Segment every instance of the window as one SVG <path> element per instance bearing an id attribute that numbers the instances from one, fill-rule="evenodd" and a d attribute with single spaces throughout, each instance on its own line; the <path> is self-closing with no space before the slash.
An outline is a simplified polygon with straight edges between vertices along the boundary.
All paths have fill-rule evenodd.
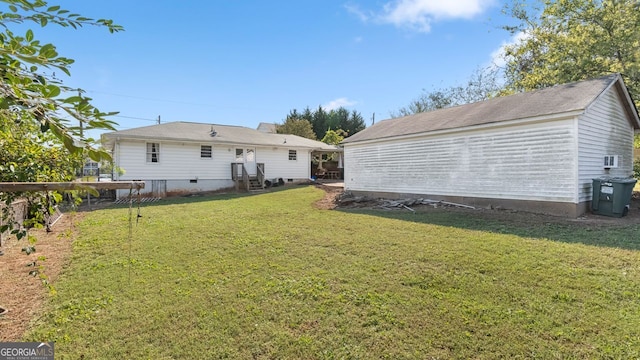
<path id="1" fill-rule="evenodd" d="M 289 150 L 288 157 L 288 159 L 293 161 L 297 160 L 297 150 Z"/>
<path id="2" fill-rule="evenodd" d="M 618 155 L 608 155 L 604 156 L 604 168 L 617 168 L 618 166 Z"/>
<path id="3" fill-rule="evenodd" d="M 212 146 L 210 145 L 201 145 L 201 155 L 200 153 L 201 158 L 212 158 Z"/>
<path id="4" fill-rule="evenodd" d="M 85 163 L 85 164 L 83 168 L 83 176 L 98 176 L 99 172 L 99 164 L 96 162 L 89 160 Z"/>
<path id="5" fill-rule="evenodd" d="M 159 155 L 160 147 L 159 143 L 147 143 L 146 146 L 146 161 L 149 162 L 154 163 L 158 163 L 159 161 Z"/>

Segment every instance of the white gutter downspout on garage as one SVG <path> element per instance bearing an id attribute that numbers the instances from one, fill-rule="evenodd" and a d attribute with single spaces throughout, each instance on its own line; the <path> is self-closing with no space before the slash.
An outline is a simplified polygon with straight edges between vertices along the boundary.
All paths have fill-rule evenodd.
<path id="1" fill-rule="evenodd" d="M 112 156 L 112 163 L 113 161 L 112 167 L 113 167 L 112 171 L 112 175 L 114 180 L 119 180 L 119 173 L 118 169 L 121 167 L 119 167 L 120 149 L 120 145 L 119 143 L 120 139 L 118 136 L 114 144 L 114 150 Z"/>

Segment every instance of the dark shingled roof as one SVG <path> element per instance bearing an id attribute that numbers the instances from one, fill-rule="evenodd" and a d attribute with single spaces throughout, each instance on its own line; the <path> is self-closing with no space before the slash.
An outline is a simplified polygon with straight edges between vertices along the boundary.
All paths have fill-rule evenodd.
<path id="1" fill-rule="evenodd" d="M 265 133 L 257 130 L 238 126 L 185 122 L 171 122 L 162 124 L 154 125 L 107 133 L 102 135 L 109 143 L 117 139 L 160 140 L 183 141 L 191 141 L 204 143 L 242 145 L 294 147 L 318 150 L 337 150 L 336 146 L 331 145 L 294 135 Z M 215 136 L 210 135 L 215 131 Z"/>
<path id="2" fill-rule="evenodd" d="M 348 143 L 430 132 L 432 131 L 462 128 L 505 121 L 552 115 L 584 110 L 606 89 L 613 83 L 618 81 L 624 86 L 618 73 L 595 79 L 555 86 L 535 91 L 494 98 L 490 100 L 427 112 L 381 121 L 362 131 L 344 140 L 343 143 Z M 632 102 L 634 127 L 638 128 L 637 119 L 637 113 Z"/>

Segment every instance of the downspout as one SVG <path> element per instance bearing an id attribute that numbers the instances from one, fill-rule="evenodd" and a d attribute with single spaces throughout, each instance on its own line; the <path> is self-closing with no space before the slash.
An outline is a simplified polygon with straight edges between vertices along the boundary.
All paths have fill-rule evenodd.
<path id="1" fill-rule="evenodd" d="M 119 136 L 114 143 L 114 147 L 112 157 L 113 155 L 112 162 L 113 160 L 112 171 L 112 179 L 116 180 L 120 180 L 119 177 L 119 172 L 116 170 L 119 169 L 120 146 L 119 141 Z"/>
<path id="2" fill-rule="evenodd" d="M 572 171 L 574 178 L 573 201 L 576 206 L 579 206 L 580 202 L 581 185 L 580 182 L 580 171 L 581 163 L 580 159 L 581 155 L 580 150 L 580 126 L 579 122 L 581 116 L 584 116 L 585 111 L 582 115 L 576 116 L 573 121 L 574 129 L 574 136 L 573 136 L 575 156 L 574 155 L 575 162 L 573 165 L 573 171 Z M 586 197 L 589 198 L 589 196 Z"/>

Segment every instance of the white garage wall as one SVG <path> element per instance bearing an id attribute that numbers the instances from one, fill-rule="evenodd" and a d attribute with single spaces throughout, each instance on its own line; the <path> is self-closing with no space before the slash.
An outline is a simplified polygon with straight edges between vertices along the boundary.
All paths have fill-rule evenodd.
<path id="1" fill-rule="evenodd" d="M 624 108 L 614 87 L 611 87 L 599 97 L 597 101 L 592 104 L 578 122 L 579 134 L 579 197 L 581 202 L 592 200 L 592 180 L 601 176 L 626 177 L 632 175 L 633 163 L 633 144 L 634 130 L 624 112 Z M 605 171 L 603 164 L 604 155 L 619 155 L 619 167 Z"/>
<path id="2" fill-rule="evenodd" d="M 576 196 L 575 185 L 577 181 L 575 171 L 577 146 L 575 118 L 557 121 L 429 136 L 407 140 L 383 141 L 366 144 L 345 144 L 345 190 L 477 197 L 507 199 L 575 202 Z"/>

